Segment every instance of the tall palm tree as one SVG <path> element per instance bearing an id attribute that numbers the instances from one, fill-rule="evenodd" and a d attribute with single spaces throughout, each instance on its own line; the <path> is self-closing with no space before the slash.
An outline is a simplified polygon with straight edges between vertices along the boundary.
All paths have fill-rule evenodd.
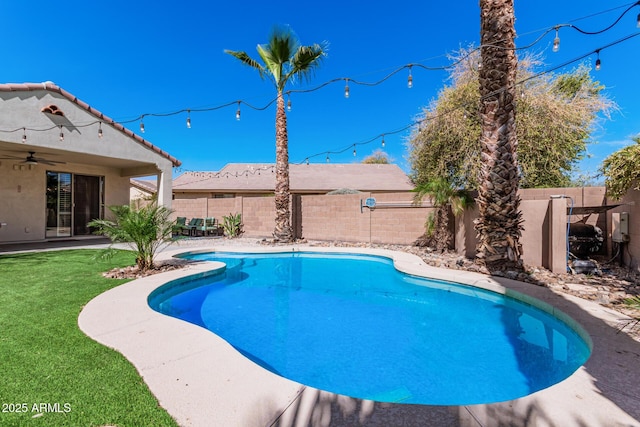
<path id="1" fill-rule="evenodd" d="M 224 50 L 229 54 L 240 60 L 244 64 L 256 69 L 262 78 L 268 78 L 273 82 L 277 91 L 276 126 L 276 173 L 275 196 L 276 216 L 274 238 L 279 241 L 290 243 L 294 238 L 291 222 L 288 150 L 287 121 L 283 94 L 286 84 L 296 78 L 309 78 L 326 54 L 326 47 L 319 44 L 302 46 L 292 30 L 285 26 L 276 26 L 270 35 L 268 44 L 257 44 L 257 51 L 263 63 L 254 60 L 245 51 L 238 51 Z"/>
<path id="2" fill-rule="evenodd" d="M 522 223 L 521 213 L 519 209 L 520 200 L 517 193 L 519 184 L 519 172 L 516 152 L 517 146 L 515 112 L 515 85 L 517 62 L 515 51 L 515 37 L 513 0 L 480 0 L 481 16 L 481 52 L 482 64 L 479 75 L 481 102 L 480 109 L 482 132 L 480 139 L 482 163 L 478 199 L 479 217 L 476 221 L 476 229 L 479 239 L 476 250 L 476 260 L 492 271 L 504 269 L 522 269 L 521 255 L 522 249 L 520 242 Z"/>

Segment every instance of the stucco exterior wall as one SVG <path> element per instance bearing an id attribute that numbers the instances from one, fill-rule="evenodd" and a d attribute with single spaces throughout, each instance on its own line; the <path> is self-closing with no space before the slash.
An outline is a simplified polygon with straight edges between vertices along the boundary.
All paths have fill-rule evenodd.
<path id="1" fill-rule="evenodd" d="M 0 163 L 0 206 L 0 223 L 7 224 L 0 227 L 0 242 L 8 242 L 24 240 L 37 240 L 44 239 L 46 223 L 45 218 L 45 207 L 46 201 L 44 196 L 45 182 L 45 173 L 34 166 L 24 165 L 18 165 L 17 171 L 13 169 L 15 163 L 3 159 Z M 42 189 L 35 192 L 34 189 Z"/>
<path id="2" fill-rule="evenodd" d="M 105 180 L 104 198 L 105 202 L 105 212 L 108 216 L 108 206 L 129 204 L 129 178 L 121 177 L 119 169 L 111 169 L 88 165 L 67 164 L 55 166 L 39 165 L 25 165 L 17 161 L 1 160 L 0 165 L 0 196 L 3 200 L 0 204 L 0 223 L 8 224 L 0 228 L 0 243 L 44 240 L 46 227 L 46 202 L 45 191 L 47 171 L 96 176 L 103 176 Z"/>
<path id="3" fill-rule="evenodd" d="M 619 249 L 623 263 L 635 270 L 640 271 L 640 191 L 636 190 L 629 190 L 623 198 L 619 201 L 613 201 L 616 203 L 623 203 L 623 205 L 616 208 L 609 213 L 609 220 L 612 212 L 627 212 L 629 215 L 629 241 L 623 244 L 620 248 L 616 247 L 612 248 L 612 252 L 617 253 Z M 610 226 L 607 233 L 610 240 L 612 230 Z"/>
<path id="4" fill-rule="evenodd" d="M 16 157 L 16 159 L 0 159 L 0 223 L 8 224 L 0 228 L 0 243 L 41 240 L 46 239 L 46 171 L 104 177 L 104 212 L 108 216 L 108 206 L 128 204 L 130 193 L 129 177 L 156 175 L 158 179 L 158 202 L 170 208 L 172 199 L 171 188 L 173 160 L 146 141 L 123 129 L 110 125 L 106 117 L 51 83 L 44 83 L 40 91 L 40 84 L 2 85 L 0 92 L 0 113 L 5 127 L 19 129 L 15 132 L 5 132 L 0 135 L 0 157 Z M 62 163 L 52 166 L 41 162 L 36 165 L 28 165 L 23 162 L 30 151 L 37 156 Z M 49 111 L 58 111 L 63 114 L 53 114 Z M 98 133 L 99 127 L 102 131 L 102 138 Z"/>

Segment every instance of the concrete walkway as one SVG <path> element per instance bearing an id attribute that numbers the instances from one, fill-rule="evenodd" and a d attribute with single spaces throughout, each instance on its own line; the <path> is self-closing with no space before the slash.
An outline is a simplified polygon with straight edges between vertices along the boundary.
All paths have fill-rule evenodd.
<path id="1" fill-rule="evenodd" d="M 617 331 L 618 321 L 623 315 L 592 302 L 567 295 L 559 295 L 546 288 L 505 279 L 494 280 L 486 276 L 469 272 L 438 269 L 425 265 L 419 257 L 405 253 L 371 249 L 306 247 L 228 246 L 227 241 L 202 241 L 208 250 L 235 250 L 245 252 L 311 249 L 320 251 L 361 252 L 393 257 L 397 269 L 413 274 L 470 284 L 503 292 L 518 292 L 538 299 L 567 314 L 581 325 L 593 340 L 593 353 L 585 365 L 563 382 L 523 398 L 497 404 L 441 407 L 436 406 L 389 404 L 351 398 L 310 388 L 278 376 L 249 361 L 222 339 L 205 329 L 151 310 L 147 303 L 148 294 L 163 284 L 185 276 L 202 274 L 223 266 L 219 263 L 197 262 L 184 269 L 150 276 L 127 283 L 98 296 L 86 305 L 79 317 L 79 327 L 93 339 L 120 352 L 134 364 L 161 404 L 182 426 L 393 426 L 520 426 L 595 427 L 640 426 L 640 343 Z M 197 247 L 172 248 L 160 255 L 165 258 Z"/>

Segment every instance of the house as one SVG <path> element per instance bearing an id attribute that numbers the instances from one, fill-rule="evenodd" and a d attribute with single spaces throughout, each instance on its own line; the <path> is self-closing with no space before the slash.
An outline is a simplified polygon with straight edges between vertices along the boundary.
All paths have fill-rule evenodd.
<path id="1" fill-rule="evenodd" d="M 172 168 L 181 164 L 178 160 L 51 82 L 44 83 L 0 84 L 0 234 L 0 243 L 34 241 L 74 237 L 92 234 L 86 224 L 91 220 L 104 217 L 107 206 L 128 204 L 130 199 L 130 177 L 157 176 L 158 203 L 171 207 L 171 190 Z"/>
<path id="2" fill-rule="evenodd" d="M 143 199 L 144 200 L 148 200 L 154 197 L 156 193 L 157 189 L 156 182 L 148 180 L 143 179 L 139 179 L 131 178 L 130 181 L 130 199 L 131 201 Z"/>
<path id="3" fill-rule="evenodd" d="M 291 194 L 303 195 L 314 194 L 325 194 L 334 190 L 347 189 L 369 192 L 406 192 L 412 190 L 414 186 L 408 177 L 396 164 L 373 164 L 351 163 L 349 164 L 290 164 L 290 188 Z M 206 197 L 215 198 L 258 196 L 273 194 L 275 187 L 275 164 L 249 164 L 233 163 L 227 165 L 218 172 L 186 172 L 175 179 L 173 183 L 173 194 L 175 199 Z"/>

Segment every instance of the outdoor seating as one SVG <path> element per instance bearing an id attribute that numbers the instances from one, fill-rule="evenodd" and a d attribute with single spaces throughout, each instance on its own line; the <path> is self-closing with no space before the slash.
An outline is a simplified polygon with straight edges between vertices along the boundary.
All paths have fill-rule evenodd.
<path id="1" fill-rule="evenodd" d="M 189 236 L 196 236 L 198 229 L 203 226 L 204 220 L 201 218 L 192 218 L 189 222 L 187 226 Z"/>
<path id="2" fill-rule="evenodd" d="M 203 235 L 208 235 L 213 234 L 217 231 L 218 227 L 218 223 L 214 217 L 208 217 L 204 219 L 204 223 L 200 226 L 196 227 L 196 232 L 198 231 L 202 232 Z"/>
<path id="3" fill-rule="evenodd" d="M 182 234 L 183 231 L 186 225 L 186 217 L 176 217 L 176 222 L 173 226 L 173 234 Z"/>

